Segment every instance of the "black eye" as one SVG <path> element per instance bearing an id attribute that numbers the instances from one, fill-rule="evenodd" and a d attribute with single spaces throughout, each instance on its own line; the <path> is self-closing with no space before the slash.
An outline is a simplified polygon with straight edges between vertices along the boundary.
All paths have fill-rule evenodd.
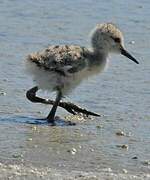
<path id="1" fill-rule="evenodd" d="M 120 43 L 121 42 L 120 38 L 113 38 L 116 43 Z"/>

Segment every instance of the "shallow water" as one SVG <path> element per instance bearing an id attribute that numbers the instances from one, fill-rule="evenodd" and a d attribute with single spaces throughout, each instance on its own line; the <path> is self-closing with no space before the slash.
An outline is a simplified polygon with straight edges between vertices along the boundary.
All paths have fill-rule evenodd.
<path id="1" fill-rule="evenodd" d="M 0 3 L 0 104 L 0 161 L 7 163 L 14 162 L 28 164 L 43 167 L 48 166 L 52 168 L 69 170 L 95 171 L 100 172 L 102 168 L 110 168 L 117 172 L 125 169 L 132 174 L 137 173 L 149 172 L 149 166 L 143 163 L 146 160 L 150 160 L 150 90 L 149 79 L 150 65 L 149 61 L 150 57 L 150 19 L 150 5 L 148 0 L 140 1 L 103 1 L 81 0 L 74 1 L 64 0 L 66 1 L 30 0 L 23 1 L 15 0 L 1 0 Z M 121 56 L 112 55 L 110 65 L 107 71 L 82 83 L 67 99 L 104 115 L 100 118 L 88 119 L 83 122 L 79 121 L 76 126 L 49 127 L 45 122 L 37 123 L 36 118 L 42 118 L 46 116 L 49 111 L 49 106 L 31 104 L 25 97 L 25 91 L 33 86 L 34 82 L 24 70 L 24 58 L 31 52 L 36 51 L 50 44 L 76 44 L 88 46 L 90 45 L 88 34 L 95 25 L 101 22 L 114 22 L 122 29 L 125 35 L 125 43 L 127 48 L 139 61 L 141 65 L 136 65 L 129 60 Z M 125 132 L 126 136 L 117 136 L 116 133 L 119 129 Z M 62 117 L 67 116 L 67 112 L 61 110 L 57 113 Z M 127 144 L 129 148 L 125 149 L 119 148 L 118 145 Z M 75 148 L 77 152 L 72 155 L 72 148 Z M 48 96 L 47 92 L 38 94 Z M 138 159 L 131 159 L 136 156 Z M 51 98 L 54 94 L 49 94 Z"/>

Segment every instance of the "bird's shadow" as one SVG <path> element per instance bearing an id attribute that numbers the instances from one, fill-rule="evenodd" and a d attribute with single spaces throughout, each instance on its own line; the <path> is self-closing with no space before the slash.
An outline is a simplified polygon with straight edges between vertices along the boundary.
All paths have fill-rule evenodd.
<path id="1" fill-rule="evenodd" d="M 36 119 L 32 117 L 22 116 L 4 116 L 0 117 L 0 122 L 4 123 L 8 123 L 10 124 L 14 123 L 21 124 L 39 125 L 54 126 L 71 126 L 76 125 L 76 124 L 70 121 L 65 120 L 59 117 L 56 117 L 55 122 L 53 123 L 48 123 L 47 119 Z"/>

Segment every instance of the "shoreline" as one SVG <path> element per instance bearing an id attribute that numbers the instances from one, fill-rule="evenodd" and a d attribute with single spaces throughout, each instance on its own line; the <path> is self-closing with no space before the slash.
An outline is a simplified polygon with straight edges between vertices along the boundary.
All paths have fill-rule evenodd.
<path id="1" fill-rule="evenodd" d="M 104 179 L 111 180 L 117 180 L 115 179 L 124 180 L 139 180 L 143 179 L 146 180 L 150 179 L 150 174 L 138 174 L 134 175 L 124 171 L 124 173 L 117 173 L 113 172 L 110 168 L 102 169 L 101 172 L 93 172 L 75 171 L 71 171 L 69 172 L 65 170 L 59 170 L 46 167 L 41 168 L 33 166 L 26 166 L 22 164 L 18 165 L 19 164 L 9 164 L 5 165 L 4 163 L 0 163 L 0 179 L 4 179 L 2 180 L 9 179 L 13 180 L 28 179 L 32 179 L 32 180 L 36 179 L 36 180 L 40 179 L 67 180 L 74 180 L 72 179 L 81 180 L 100 180 L 98 179 L 106 180 Z"/>

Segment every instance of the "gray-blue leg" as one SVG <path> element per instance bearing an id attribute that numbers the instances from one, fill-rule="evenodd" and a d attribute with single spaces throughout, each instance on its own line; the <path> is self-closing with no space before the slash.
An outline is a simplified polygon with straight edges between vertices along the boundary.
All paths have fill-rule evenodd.
<path id="1" fill-rule="evenodd" d="M 54 123 L 55 119 L 55 116 L 57 108 L 62 97 L 62 94 L 60 90 L 59 89 L 56 97 L 56 99 L 50 112 L 48 116 L 47 117 L 48 122 L 50 123 Z"/>

